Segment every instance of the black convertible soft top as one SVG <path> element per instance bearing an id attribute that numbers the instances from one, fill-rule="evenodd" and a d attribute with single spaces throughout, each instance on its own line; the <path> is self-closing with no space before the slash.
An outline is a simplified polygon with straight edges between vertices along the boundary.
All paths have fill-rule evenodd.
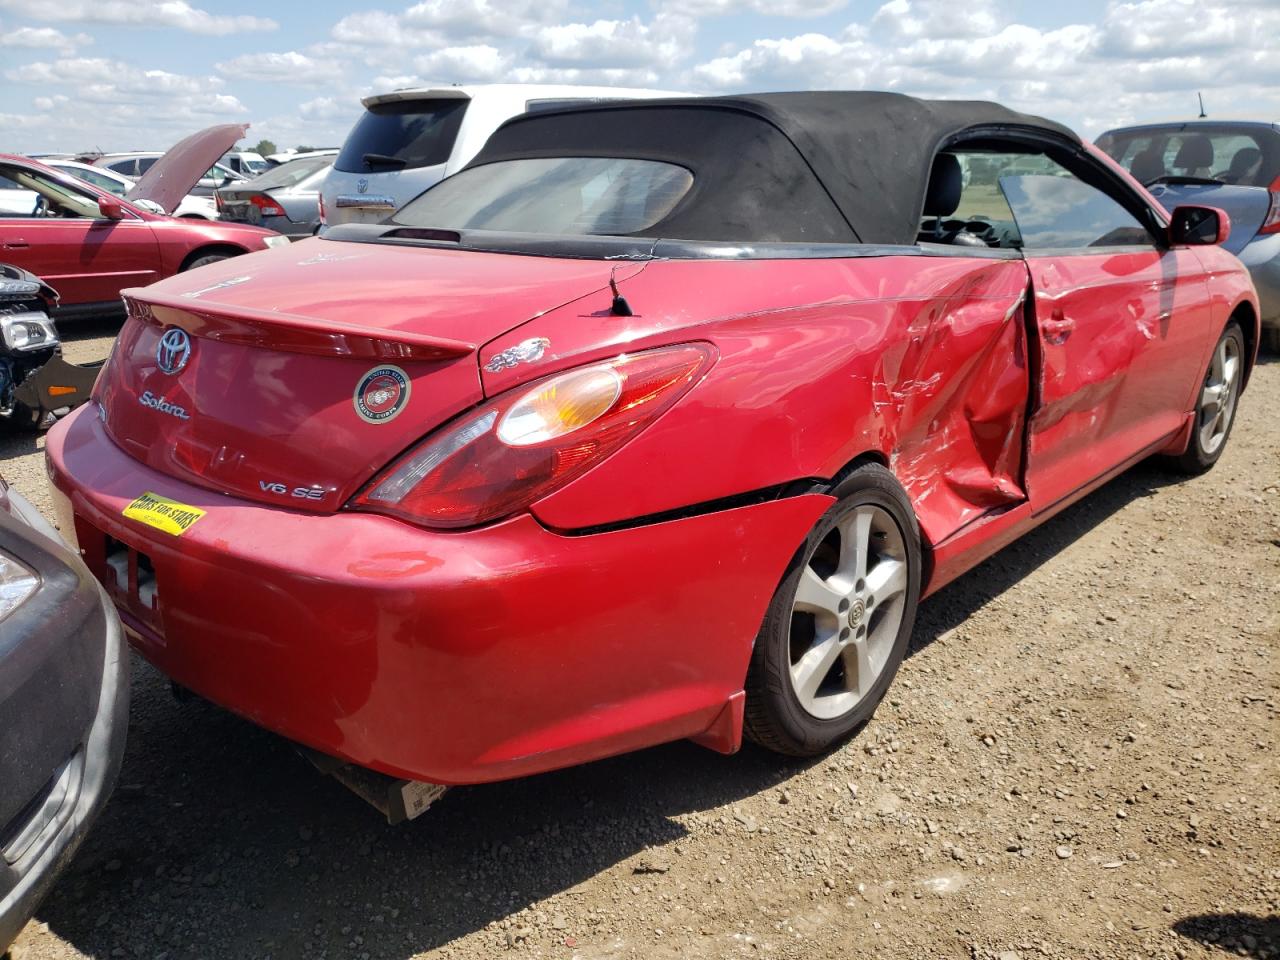
<path id="1" fill-rule="evenodd" d="M 932 161 L 938 151 L 959 137 L 1020 131 L 1069 147 L 1079 147 L 1079 137 L 1062 125 L 984 101 L 923 100 L 895 93 L 832 91 L 614 102 L 569 107 L 514 117 L 495 132 L 468 168 L 512 159 L 580 156 L 649 159 L 682 165 L 694 173 L 694 186 L 670 214 L 644 232 L 649 236 L 705 241 L 912 244 L 917 236 Z"/>

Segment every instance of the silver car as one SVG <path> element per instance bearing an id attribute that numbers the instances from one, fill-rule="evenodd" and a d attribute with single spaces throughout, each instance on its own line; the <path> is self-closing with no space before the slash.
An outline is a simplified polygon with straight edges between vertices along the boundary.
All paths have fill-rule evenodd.
<path id="1" fill-rule="evenodd" d="M 272 229 L 293 239 L 309 238 L 320 226 L 319 189 L 330 169 L 337 151 L 323 155 L 313 155 L 285 163 L 249 181 L 238 183 L 218 190 L 215 195 L 222 220 L 248 223 Z"/>

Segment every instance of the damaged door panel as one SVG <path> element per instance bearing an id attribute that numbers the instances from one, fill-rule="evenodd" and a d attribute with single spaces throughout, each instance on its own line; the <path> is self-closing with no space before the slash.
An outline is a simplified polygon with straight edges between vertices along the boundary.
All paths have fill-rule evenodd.
<path id="1" fill-rule="evenodd" d="M 1027 363 L 1026 278 L 1020 263 L 1018 270 L 1006 270 L 1006 287 L 998 297 L 948 299 L 922 314 L 895 370 L 883 370 L 883 382 L 899 431 L 890 465 L 909 494 L 926 539 L 936 544 L 985 513 L 1024 501 L 1023 455 L 1030 383 Z"/>
<path id="2" fill-rule="evenodd" d="M 1186 418 L 1186 386 L 1203 360 L 1200 342 L 1208 325 L 1207 285 L 1189 251 L 1151 249 L 1126 248 L 1117 252 L 1028 256 L 1035 296 L 1035 315 L 1041 374 L 1037 407 L 1031 421 L 1028 484 L 1036 511 L 1048 507 L 1080 486 L 1178 430 Z"/>

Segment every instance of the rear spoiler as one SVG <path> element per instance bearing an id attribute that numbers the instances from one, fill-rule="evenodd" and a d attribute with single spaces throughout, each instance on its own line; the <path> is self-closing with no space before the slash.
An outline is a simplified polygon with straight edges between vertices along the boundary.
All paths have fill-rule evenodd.
<path id="1" fill-rule="evenodd" d="M 246 306 L 204 305 L 188 297 L 158 293 L 150 289 L 132 288 L 121 293 L 130 317 L 160 327 L 178 327 L 197 337 L 229 343 L 262 347 L 283 352 L 322 356 L 352 357 L 379 360 L 401 359 L 442 360 L 471 355 L 479 345 L 408 331 L 390 330 L 347 322 L 326 320 Z"/>
<path id="2" fill-rule="evenodd" d="M 426 100 L 467 100 L 471 99 L 469 94 L 455 88 L 425 89 L 420 88 L 396 90 L 392 92 L 368 96 L 361 100 L 362 105 L 367 108 L 378 104 L 403 101 Z"/>

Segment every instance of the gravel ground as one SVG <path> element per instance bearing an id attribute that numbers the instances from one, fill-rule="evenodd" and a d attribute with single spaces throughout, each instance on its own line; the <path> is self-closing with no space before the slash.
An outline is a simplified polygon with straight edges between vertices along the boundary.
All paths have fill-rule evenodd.
<path id="1" fill-rule="evenodd" d="M 682 743 L 523 781 L 454 791 L 419 821 L 395 828 L 296 756 L 287 744 L 206 704 L 178 705 L 160 675 L 138 662 L 129 746 L 119 789 L 73 865 L 13 949 L 14 960 L 84 957 L 251 958 L 561 957 L 1013 958 L 1280 956 L 1280 598 L 1280 361 L 1258 367 L 1225 459 L 1207 476 L 1182 481 L 1150 464 L 1132 470 L 926 602 L 899 681 L 871 723 L 847 746 L 814 763 L 781 760 L 749 747 L 731 759 Z M 45 506 L 37 440 L 0 438 L 0 472 Z M 68 351 L 73 360 L 104 354 L 109 330 L 89 328 Z"/>

